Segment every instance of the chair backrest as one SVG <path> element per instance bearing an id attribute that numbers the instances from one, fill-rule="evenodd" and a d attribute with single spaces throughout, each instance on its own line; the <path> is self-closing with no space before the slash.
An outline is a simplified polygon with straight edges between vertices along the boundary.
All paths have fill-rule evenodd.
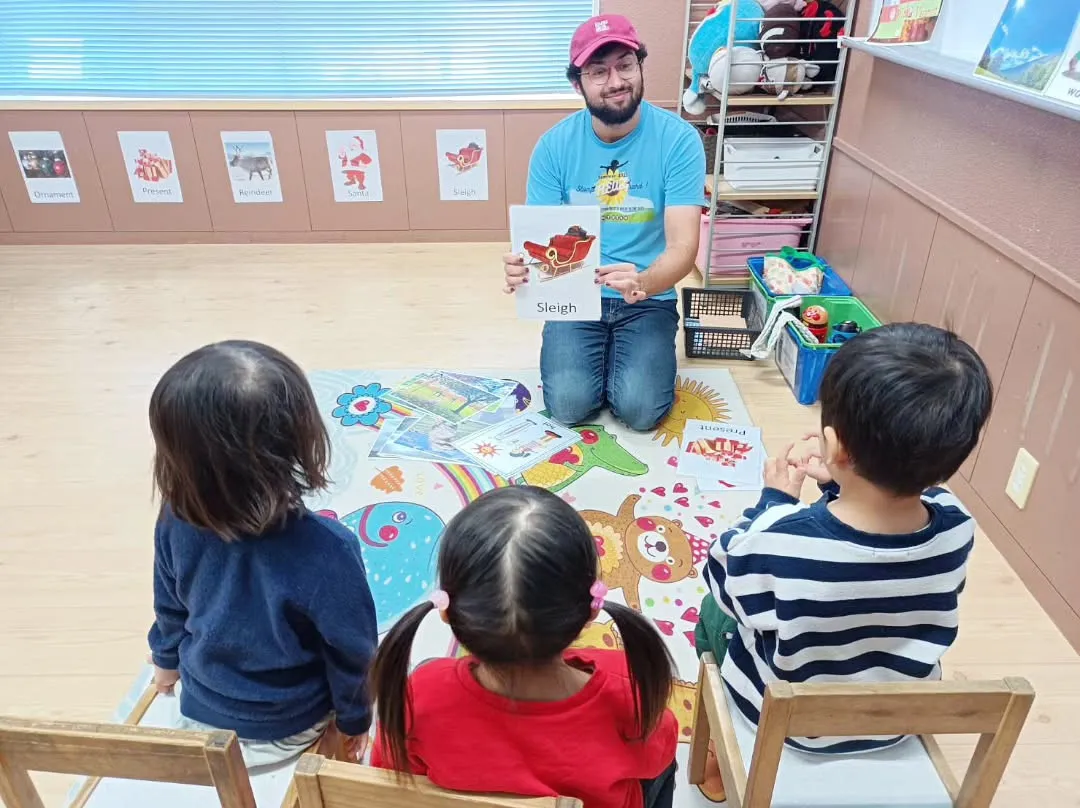
<path id="1" fill-rule="evenodd" d="M 254 796 L 235 732 L 195 733 L 124 725 L 30 720 L 0 717 L 0 799 L 7 808 L 45 808 L 29 775 L 31 771 L 210 786 L 217 790 L 223 808 L 255 808 Z"/>
<path id="2" fill-rule="evenodd" d="M 396 773 L 352 763 L 333 761 L 317 754 L 305 754 L 299 761 L 295 773 L 300 808 L 440 808 L 583 808 L 579 800 L 567 798 L 528 798 L 479 795 L 448 791 L 434 787 L 426 777 L 415 777 L 410 780 L 400 779 Z"/>
<path id="3" fill-rule="evenodd" d="M 745 769 L 736 743 L 725 738 L 725 747 L 731 756 L 736 804 L 746 808 L 766 808 L 770 805 L 784 742 L 791 737 L 870 735 L 919 735 L 957 808 L 988 808 L 1006 767 L 1034 699 L 1034 690 L 1024 678 L 1008 678 L 996 681 L 951 681 L 896 683 L 804 684 L 770 683 L 766 690 L 749 772 Z M 971 763 L 962 782 L 958 784 L 932 737 L 937 734 L 980 734 Z M 727 705 L 718 669 L 710 654 L 702 664 L 702 683 L 708 699 L 721 708 L 709 714 L 727 717 Z"/>

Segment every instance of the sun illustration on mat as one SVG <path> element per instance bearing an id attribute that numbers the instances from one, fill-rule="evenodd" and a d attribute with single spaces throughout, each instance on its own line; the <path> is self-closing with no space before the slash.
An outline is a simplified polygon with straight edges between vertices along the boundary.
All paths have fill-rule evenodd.
<path id="1" fill-rule="evenodd" d="M 718 421 L 730 421 L 730 414 L 726 401 L 711 388 L 695 380 L 676 377 L 675 402 L 670 412 L 657 428 L 653 436 L 654 440 L 661 440 L 663 446 L 667 446 L 672 440 L 678 441 L 680 445 L 687 420 Z"/>
<path id="2" fill-rule="evenodd" d="M 499 453 L 497 447 L 490 443 L 481 443 L 474 447 L 474 451 L 481 457 L 493 457 Z"/>

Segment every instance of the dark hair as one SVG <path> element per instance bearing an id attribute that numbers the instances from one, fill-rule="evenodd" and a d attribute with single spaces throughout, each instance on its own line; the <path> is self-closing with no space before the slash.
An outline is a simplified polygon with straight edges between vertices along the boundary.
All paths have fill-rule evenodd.
<path id="1" fill-rule="evenodd" d="M 448 621 L 458 642 L 485 666 L 510 671 L 554 661 L 572 644 L 592 617 L 591 588 L 599 574 L 598 553 L 591 531 L 574 508 L 548 490 L 527 486 L 511 486 L 486 493 L 463 509 L 447 526 L 442 537 L 438 563 L 440 584 L 449 598 Z M 377 704 L 378 720 L 394 769 L 409 771 L 406 743 L 409 708 L 407 682 L 412 641 L 422 620 L 434 607 L 426 602 L 407 612 L 380 643 L 370 674 L 371 691 Z M 604 607 L 614 621 L 622 640 L 635 697 L 636 739 L 646 738 L 660 721 L 671 693 L 673 662 L 656 628 L 637 611 L 606 601 Z"/>
<path id="2" fill-rule="evenodd" d="M 626 49 L 630 50 L 637 56 L 638 64 L 643 64 L 648 54 L 646 46 L 642 43 L 637 50 L 628 49 L 627 46 L 617 42 L 613 42 L 604 45 L 597 49 L 589 58 L 589 62 L 599 61 L 604 59 L 613 52 L 617 50 Z M 573 84 L 580 84 L 582 72 L 582 68 L 571 64 L 566 68 L 566 78 Z"/>
<path id="3" fill-rule="evenodd" d="M 225 341 L 202 347 L 179 360 L 161 377 L 150 399 L 149 420 L 156 446 L 153 475 L 164 506 L 169 506 L 179 518 L 229 541 L 245 536 L 257 536 L 283 523 L 289 513 L 303 508 L 302 496 L 326 487 L 330 444 L 310 386 L 300 368 L 280 351 L 252 341 Z"/>
<path id="4" fill-rule="evenodd" d="M 855 474 L 898 496 L 913 496 L 952 477 L 973 450 L 991 410 L 993 393 L 988 371 L 976 351 L 954 333 L 931 325 L 915 323 L 893 323 L 863 332 L 843 345 L 826 368 L 820 387 L 822 427 L 831 426 L 849 454 Z"/>

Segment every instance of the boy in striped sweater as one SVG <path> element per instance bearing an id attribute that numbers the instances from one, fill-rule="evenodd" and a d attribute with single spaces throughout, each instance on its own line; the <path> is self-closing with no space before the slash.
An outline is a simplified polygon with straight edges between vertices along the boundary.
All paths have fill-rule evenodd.
<path id="1" fill-rule="evenodd" d="M 704 622 L 697 651 L 726 652 L 720 670 L 733 711 L 756 725 L 767 682 L 896 682 L 940 679 L 940 659 L 957 635 L 958 607 L 976 524 L 955 496 L 940 487 L 959 469 L 976 445 L 991 408 L 992 386 L 984 363 L 971 347 L 951 332 L 925 324 L 897 323 L 870 330 L 847 342 L 828 365 L 820 387 L 821 431 L 805 437 L 811 446 L 800 453 L 793 444 L 767 463 L 760 501 L 714 543 L 704 573 L 711 592 L 701 610 Z M 790 738 L 788 744 L 802 751 L 849 754 L 898 744 L 900 737 Z M 799 500 L 805 478 L 816 480 L 824 496 L 811 506 Z"/>

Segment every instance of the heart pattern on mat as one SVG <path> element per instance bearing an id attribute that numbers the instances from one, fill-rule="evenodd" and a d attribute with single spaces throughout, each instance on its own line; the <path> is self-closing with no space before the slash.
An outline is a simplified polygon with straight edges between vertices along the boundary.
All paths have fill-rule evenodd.
<path id="1" fill-rule="evenodd" d="M 687 487 L 682 483 L 676 483 L 673 488 L 674 493 L 681 494 L 689 493 Z"/>
<path id="2" fill-rule="evenodd" d="M 669 621 L 659 620 L 654 620 L 654 621 L 661 633 L 667 636 L 674 636 L 674 630 L 675 628 L 673 623 Z"/>
<path id="3" fill-rule="evenodd" d="M 714 520 L 710 517 L 697 515 L 694 518 L 704 527 L 708 527 L 714 524 Z"/>

